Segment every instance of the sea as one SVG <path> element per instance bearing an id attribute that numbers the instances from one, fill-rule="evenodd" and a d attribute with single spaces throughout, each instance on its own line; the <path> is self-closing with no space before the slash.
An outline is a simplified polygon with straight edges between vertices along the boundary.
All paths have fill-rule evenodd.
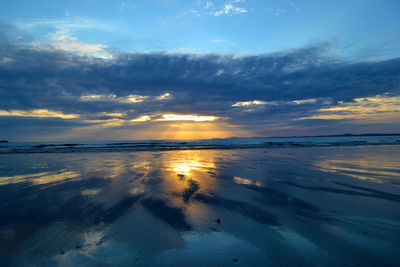
<path id="1" fill-rule="evenodd" d="M 96 141 L 64 142 L 8 142 L 0 143 L 0 153 L 51 153 L 55 152 L 59 153 L 78 152 L 110 152 L 133 151 L 151 151 L 174 150 L 213 149 L 237 149 L 260 148 L 296 147 L 329 146 L 350 146 L 373 145 L 400 145 L 400 135 L 367 135 L 363 136 L 343 135 L 345 136 L 297 137 L 270 137 L 264 138 L 260 137 L 250 138 L 226 138 L 198 140 L 172 140 L 151 140 L 129 141 Z"/>

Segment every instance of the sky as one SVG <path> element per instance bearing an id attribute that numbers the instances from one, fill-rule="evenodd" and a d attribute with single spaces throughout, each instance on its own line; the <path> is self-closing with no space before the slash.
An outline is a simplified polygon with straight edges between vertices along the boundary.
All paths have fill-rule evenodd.
<path id="1" fill-rule="evenodd" d="M 264 1 L 248 0 L 183 0 L 59 1 L 55 0 L 13 1 L 0 0 L 0 139 L 16 141 L 125 140 L 148 139 L 195 139 L 236 137 L 379 133 L 400 133 L 400 2 L 388 0 L 317 1 L 297 0 Z"/>

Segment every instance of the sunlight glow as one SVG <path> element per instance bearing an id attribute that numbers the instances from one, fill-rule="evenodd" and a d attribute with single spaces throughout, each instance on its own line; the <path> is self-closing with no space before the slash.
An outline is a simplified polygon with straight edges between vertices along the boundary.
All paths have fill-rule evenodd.
<path id="1" fill-rule="evenodd" d="M 99 116 L 115 117 L 124 117 L 128 114 L 124 113 L 113 113 L 105 112 L 102 112 L 98 113 L 93 114 Z"/>
<path id="2" fill-rule="evenodd" d="M 116 118 L 112 118 L 114 119 L 100 120 L 83 120 L 83 122 L 97 124 L 96 126 L 95 126 L 92 125 L 87 127 L 91 128 L 95 128 L 95 127 L 99 128 L 103 128 L 119 126 L 123 125 L 125 122 L 125 120 Z M 80 127 L 81 130 L 85 128 L 86 127 Z"/>
<path id="3" fill-rule="evenodd" d="M 128 120 L 131 122 L 143 122 L 151 120 L 151 117 L 147 115 L 143 115 L 145 116 L 141 116 L 135 119 Z"/>
<path id="4" fill-rule="evenodd" d="M 131 130 L 127 129 L 118 132 L 118 138 L 129 140 L 134 137 L 141 140 L 193 140 L 217 138 L 227 138 L 235 136 L 253 136 L 253 133 L 243 129 L 240 127 L 221 121 L 208 121 L 204 122 L 182 121 L 176 121 L 164 122 L 156 121 L 154 122 L 147 122 L 143 124 L 144 128 L 138 128 L 133 135 Z M 113 138 L 115 138 L 115 130 L 113 133 Z"/>
<path id="5" fill-rule="evenodd" d="M 208 116 L 190 115 L 186 115 L 168 114 L 163 114 L 161 119 L 157 119 L 157 121 L 193 121 L 198 122 L 213 121 L 217 119 L 218 119 L 218 117 L 212 116 Z"/>

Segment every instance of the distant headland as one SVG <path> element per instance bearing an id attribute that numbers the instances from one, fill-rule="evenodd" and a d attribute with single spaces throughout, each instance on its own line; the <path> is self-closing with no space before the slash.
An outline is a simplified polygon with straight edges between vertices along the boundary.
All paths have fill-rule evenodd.
<path id="1" fill-rule="evenodd" d="M 400 133 L 386 133 L 388 134 L 380 133 L 372 133 L 358 134 L 354 134 L 346 133 L 344 134 L 325 135 L 301 136 L 287 136 L 284 138 L 303 138 L 322 137 L 350 137 L 355 136 L 353 137 L 362 136 L 400 136 Z M 271 138 L 283 138 L 280 136 L 274 136 L 272 137 L 268 137 Z"/>

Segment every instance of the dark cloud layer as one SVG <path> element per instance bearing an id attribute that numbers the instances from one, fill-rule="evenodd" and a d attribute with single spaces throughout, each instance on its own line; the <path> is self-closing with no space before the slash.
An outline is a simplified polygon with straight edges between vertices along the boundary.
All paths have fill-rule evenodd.
<path id="1" fill-rule="evenodd" d="M 319 109 L 334 105 L 340 101 L 350 102 L 357 98 L 386 94 L 392 96 L 400 95 L 400 58 L 379 61 L 359 62 L 351 62 L 332 56 L 330 45 L 326 43 L 300 49 L 278 53 L 249 56 L 241 56 L 210 54 L 131 53 L 114 53 L 113 58 L 108 60 L 81 56 L 52 48 L 26 45 L 26 41 L 16 40 L 12 26 L 4 24 L 0 27 L 2 33 L 0 37 L 0 110 L 22 110 L 45 109 L 68 113 L 81 114 L 85 118 L 93 118 L 100 112 L 122 112 L 127 114 L 127 120 L 148 114 L 169 113 L 211 115 L 226 118 L 231 124 L 244 125 L 253 128 L 260 123 L 266 126 L 278 122 L 287 121 L 296 126 L 300 122 L 289 122 L 294 118 L 312 116 Z M 251 110 L 231 106 L 237 102 L 254 100 L 264 101 L 269 104 L 258 105 Z M 124 98 L 130 95 L 140 95 L 149 97 L 140 103 L 130 103 L 115 100 Z M 82 122 L 68 122 L 53 119 L 42 125 L 71 127 Z M 115 99 L 99 99 L 95 101 L 83 101 L 79 98 L 86 95 L 102 95 L 111 96 Z M 296 104 L 292 101 L 316 98 L 315 102 Z M 156 99 L 167 92 L 171 94 L 171 99 Z M 6 121 L 11 127 L 21 120 Z M 5 118 L 1 118 L 2 129 L 5 124 Z M 303 126 L 313 122 L 302 122 Z"/>

